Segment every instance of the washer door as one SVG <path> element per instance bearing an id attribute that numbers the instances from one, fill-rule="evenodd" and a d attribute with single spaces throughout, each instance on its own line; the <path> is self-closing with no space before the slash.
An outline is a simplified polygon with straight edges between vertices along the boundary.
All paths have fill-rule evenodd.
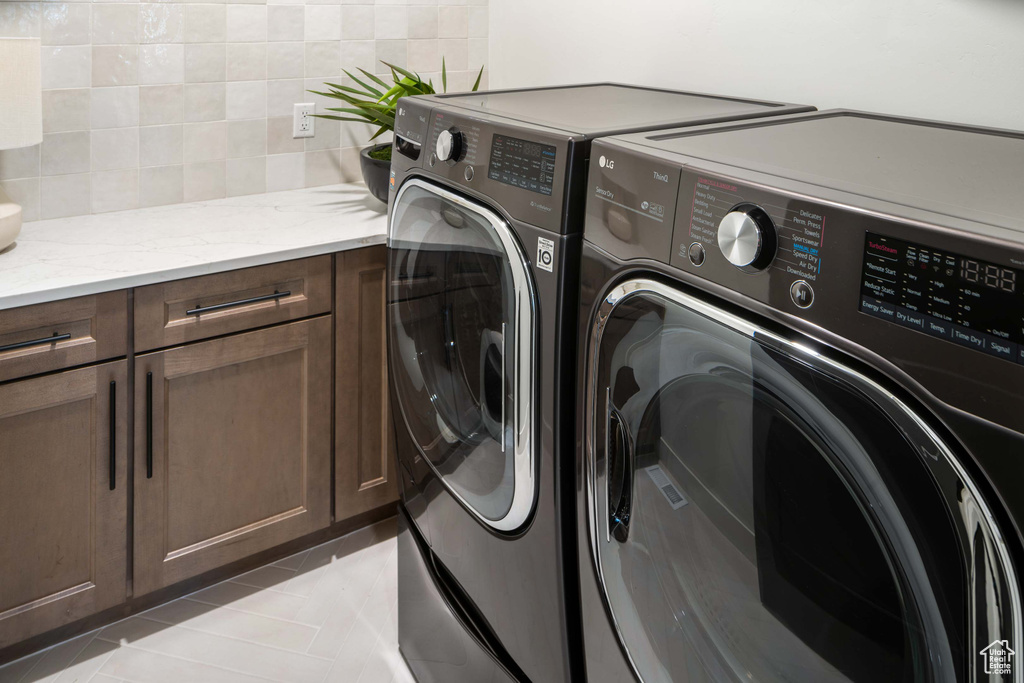
<path id="1" fill-rule="evenodd" d="M 532 432 L 534 308 L 533 287 L 525 256 L 508 224 L 491 210 L 433 184 L 415 178 L 405 183 L 395 199 L 389 230 L 389 359 L 401 416 L 419 452 L 448 490 L 481 522 L 499 531 L 515 531 L 528 520 L 536 498 Z"/>
<path id="2" fill-rule="evenodd" d="M 660 283 L 636 279 L 615 289 L 603 304 L 590 343 L 588 386 L 587 483 L 590 548 L 609 613 L 633 670 L 642 681 L 784 681 L 847 682 L 984 680 L 979 653 L 989 642 L 1019 637 L 1020 607 L 1016 577 L 986 505 L 949 451 L 908 407 L 862 375 Z"/>

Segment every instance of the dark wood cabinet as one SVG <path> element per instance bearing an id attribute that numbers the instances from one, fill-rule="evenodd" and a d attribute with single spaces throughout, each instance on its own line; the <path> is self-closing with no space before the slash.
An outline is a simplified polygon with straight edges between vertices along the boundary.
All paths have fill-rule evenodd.
<path id="1" fill-rule="evenodd" d="M 90 367 L 60 372 L 0 385 L 0 606 L 0 649 L 126 601 L 128 475 L 127 470 L 127 363 L 123 360 Z"/>
<path id="2" fill-rule="evenodd" d="M 324 316 L 137 356 L 135 372 L 135 414 L 134 593 L 139 596 L 321 529 L 330 523 L 331 383 L 331 316 Z"/>
<path id="3" fill-rule="evenodd" d="M 385 320 L 385 282 L 386 250 L 384 245 L 345 252 L 336 256 L 335 331 L 336 362 L 335 379 L 335 518 L 339 520 L 398 501 L 393 428 L 388 404 Z"/>

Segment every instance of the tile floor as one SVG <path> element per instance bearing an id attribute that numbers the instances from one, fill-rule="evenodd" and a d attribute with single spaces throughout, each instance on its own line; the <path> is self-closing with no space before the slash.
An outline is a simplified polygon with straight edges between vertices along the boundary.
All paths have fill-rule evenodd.
<path id="1" fill-rule="evenodd" d="M 0 668 L 0 683 L 86 683 L 244 683 L 262 681 L 309 683 L 413 683 L 412 677 L 397 650 L 397 548 L 395 519 L 390 519 L 55 646 Z"/>

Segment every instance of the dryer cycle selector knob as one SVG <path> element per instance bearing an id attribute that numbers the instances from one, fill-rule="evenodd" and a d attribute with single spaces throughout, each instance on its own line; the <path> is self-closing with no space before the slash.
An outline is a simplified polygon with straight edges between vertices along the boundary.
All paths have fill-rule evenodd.
<path id="1" fill-rule="evenodd" d="M 768 267 L 774 258 L 776 250 L 776 232 L 772 220 L 764 210 L 754 204 L 740 204 L 733 208 L 720 222 L 718 230 L 718 244 L 725 258 L 736 267 L 747 272 L 761 271 Z"/>
<path id="2" fill-rule="evenodd" d="M 455 128 L 443 130 L 439 133 L 436 141 L 435 152 L 438 159 L 447 162 L 449 161 L 456 162 L 460 159 L 464 145 L 464 135 Z"/>

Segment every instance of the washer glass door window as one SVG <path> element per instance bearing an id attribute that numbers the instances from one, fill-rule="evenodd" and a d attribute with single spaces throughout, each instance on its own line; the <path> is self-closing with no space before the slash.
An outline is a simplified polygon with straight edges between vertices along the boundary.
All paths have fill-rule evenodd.
<path id="1" fill-rule="evenodd" d="M 588 534 L 607 609 L 632 667 L 642 681 L 814 681 L 818 683 L 901 681 L 969 681 L 980 649 L 992 641 L 1014 637 L 1019 628 L 1019 601 L 1013 570 L 986 507 L 949 452 L 906 406 L 864 376 L 658 282 L 634 279 L 615 289 L 602 304 L 589 344 L 587 455 Z"/>
<path id="2" fill-rule="evenodd" d="M 390 368 L 396 387 L 401 418 L 427 463 L 450 491 L 483 523 L 500 531 L 513 531 L 527 522 L 536 496 L 532 432 L 534 305 L 532 281 L 523 251 L 507 223 L 491 210 L 443 188 L 415 178 L 405 183 L 395 199 L 389 230 L 389 267 L 390 287 L 388 311 Z"/>

